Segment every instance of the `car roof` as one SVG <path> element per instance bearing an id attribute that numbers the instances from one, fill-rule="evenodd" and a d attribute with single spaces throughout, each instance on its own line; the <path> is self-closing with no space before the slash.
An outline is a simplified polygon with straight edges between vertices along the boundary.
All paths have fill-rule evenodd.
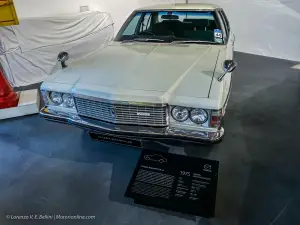
<path id="1" fill-rule="evenodd" d="M 194 3 L 176 3 L 174 4 L 161 4 L 144 7 L 137 9 L 137 11 L 152 10 L 215 10 L 222 7 L 219 6 L 214 4 Z"/>

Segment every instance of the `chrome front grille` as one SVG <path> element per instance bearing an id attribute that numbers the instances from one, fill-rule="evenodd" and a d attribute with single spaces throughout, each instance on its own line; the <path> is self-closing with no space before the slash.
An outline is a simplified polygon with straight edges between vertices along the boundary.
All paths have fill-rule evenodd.
<path id="1" fill-rule="evenodd" d="M 160 105 L 139 105 L 131 104 L 116 102 L 107 102 L 100 99 L 90 99 L 75 97 L 75 104 L 79 115 L 82 116 L 100 120 L 117 124 L 126 124 L 152 126 L 167 126 L 167 107 Z"/>

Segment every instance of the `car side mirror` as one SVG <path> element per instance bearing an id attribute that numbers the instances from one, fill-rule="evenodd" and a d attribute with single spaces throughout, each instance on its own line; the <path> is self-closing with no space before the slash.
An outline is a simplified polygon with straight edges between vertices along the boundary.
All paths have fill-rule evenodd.
<path id="1" fill-rule="evenodd" d="M 61 62 L 61 65 L 63 69 L 67 67 L 66 62 L 69 58 L 69 54 L 66 52 L 60 52 L 57 58 L 58 61 Z"/>
<path id="2" fill-rule="evenodd" d="M 237 65 L 237 63 L 233 60 L 225 60 L 224 65 L 224 69 L 227 70 L 227 73 L 232 72 L 236 69 Z"/>
<path id="3" fill-rule="evenodd" d="M 218 79 L 218 81 L 221 81 L 226 74 L 229 73 L 233 72 L 236 68 L 237 67 L 237 63 L 233 60 L 225 60 L 223 66 L 224 74 L 221 75 Z"/>

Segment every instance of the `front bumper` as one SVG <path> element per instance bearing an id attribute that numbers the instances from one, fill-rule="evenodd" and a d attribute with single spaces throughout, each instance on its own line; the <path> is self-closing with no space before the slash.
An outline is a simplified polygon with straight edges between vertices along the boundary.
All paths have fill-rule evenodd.
<path id="1" fill-rule="evenodd" d="M 40 116 L 48 120 L 72 125 L 88 130 L 90 132 L 111 134 L 116 135 L 121 137 L 125 137 L 134 139 L 155 140 L 159 140 L 161 141 L 169 139 L 186 142 L 193 142 L 207 144 L 212 144 L 217 143 L 221 141 L 224 135 L 224 128 L 222 127 L 217 130 L 215 129 L 208 129 L 205 131 L 193 131 L 167 127 L 150 127 L 130 125 L 118 125 L 101 121 L 88 118 L 82 118 L 75 114 L 72 115 L 60 112 L 50 110 L 46 106 L 40 110 Z"/>

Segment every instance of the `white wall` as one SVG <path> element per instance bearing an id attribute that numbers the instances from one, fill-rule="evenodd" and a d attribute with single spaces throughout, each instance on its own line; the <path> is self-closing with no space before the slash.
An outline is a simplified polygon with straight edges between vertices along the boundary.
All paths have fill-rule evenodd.
<path id="1" fill-rule="evenodd" d="M 95 10 L 107 12 L 111 13 L 115 23 L 115 29 L 119 29 L 123 22 L 133 10 L 140 6 L 138 0 L 130 0 L 126 1 L 120 0 L 49 0 L 14 0 L 17 13 L 19 18 L 37 17 L 46 16 L 62 15 L 63 14 L 76 13 L 80 12 L 80 6 L 88 5 L 90 10 Z"/>
<path id="2" fill-rule="evenodd" d="M 233 29 L 236 35 L 236 41 L 235 50 L 255 54 L 300 61 L 300 0 L 204 0 L 189 0 L 189 2 L 205 2 L 218 4 L 223 7 L 230 20 Z M 87 5 L 93 10 L 105 11 L 110 12 L 115 22 L 115 29 L 118 30 L 124 21 L 132 11 L 136 8 L 147 5 L 170 2 L 185 2 L 185 0 L 89 0 L 15 0 L 15 5 L 19 18 L 25 17 L 48 16 L 59 14 L 78 12 L 80 5 Z"/>
<path id="3" fill-rule="evenodd" d="M 250 53 L 267 56 L 292 60 L 300 61 L 300 1 L 298 0 L 272 0 L 201 0 L 201 2 L 214 2 L 223 7 L 230 20 L 233 29 L 236 35 L 236 41 L 235 50 Z M 189 0 L 189 2 L 200 2 L 196 0 Z M 281 2 L 287 2 L 284 4 Z"/>

